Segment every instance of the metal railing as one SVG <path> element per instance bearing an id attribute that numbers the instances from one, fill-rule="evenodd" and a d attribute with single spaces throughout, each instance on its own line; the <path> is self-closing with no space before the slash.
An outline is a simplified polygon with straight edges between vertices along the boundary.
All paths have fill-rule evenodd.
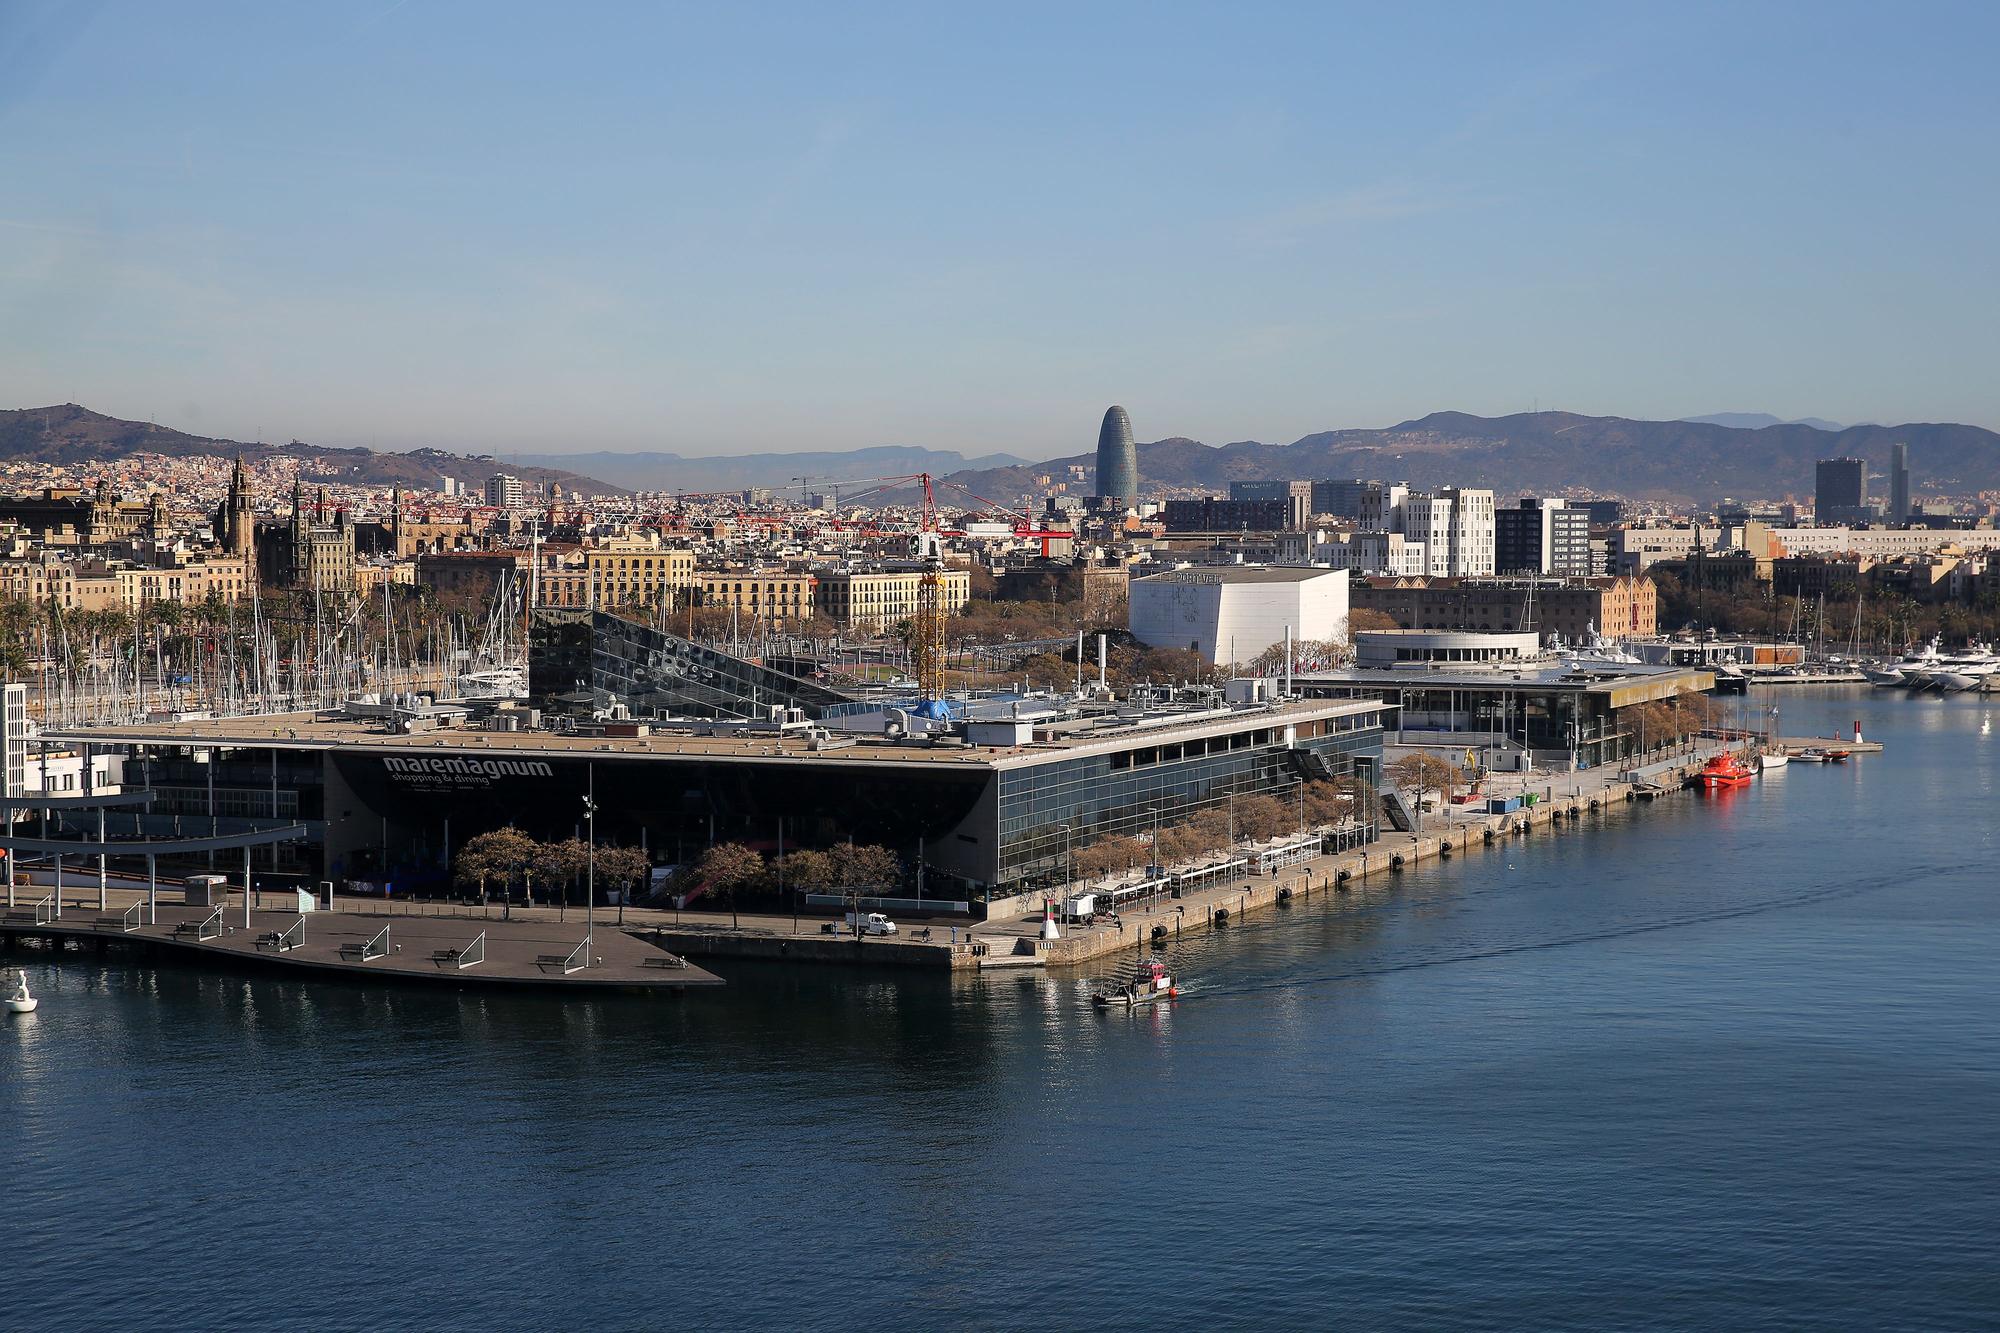
<path id="1" fill-rule="evenodd" d="M 460 951 L 456 964 L 459 970 L 485 961 L 486 932 L 482 931 L 473 941 Z"/>
<path id="2" fill-rule="evenodd" d="M 36 924 L 51 924 L 56 920 L 55 903 L 55 894 L 52 892 L 37 903 L 34 908 Z"/>
<path id="3" fill-rule="evenodd" d="M 385 956 L 389 950 L 389 942 L 390 926 L 386 923 L 377 934 L 362 945 L 361 960 L 366 961 Z"/>
<path id="4" fill-rule="evenodd" d="M 137 932 L 144 923 L 142 917 L 145 904 L 143 900 L 134 903 L 121 914 L 121 932 L 126 933 Z"/>
<path id="5" fill-rule="evenodd" d="M 217 906 L 196 928 L 197 941 L 206 941 L 220 937 L 226 931 L 223 922 L 224 906 Z"/>
<path id="6" fill-rule="evenodd" d="M 277 952 L 286 952 L 301 946 L 305 943 L 306 915 L 301 913 L 298 920 L 275 938 L 274 945 Z"/>
<path id="7" fill-rule="evenodd" d="M 576 948 L 563 960 L 562 968 L 565 975 L 592 965 L 590 951 L 593 937 L 586 935 Z M 578 961 L 578 954 L 583 955 L 582 960 Z"/>

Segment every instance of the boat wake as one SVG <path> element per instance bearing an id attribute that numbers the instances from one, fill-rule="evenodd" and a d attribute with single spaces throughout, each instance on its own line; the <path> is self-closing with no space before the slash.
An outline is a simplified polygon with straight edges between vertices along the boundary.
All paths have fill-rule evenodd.
<path id="1" fill-rule="evenodd" d="M 1544 939 L 1528 940 L 1314 974 L 1289 976 L 1239 985 L 1213 984 L 1202 987 L 1196 999 L 1222 999 L 1374 978 L 1415 970 L 1475 963 L 1522 953 L 1569 948 L 1750 917 L 1848 899 L 1905 883 L 1914 876 L 1936 876 L 1981 869 L 1982 862 L 1967 861 L 1916 866 L 1850 883 L 1807 889 L 1792 893 Z"/>

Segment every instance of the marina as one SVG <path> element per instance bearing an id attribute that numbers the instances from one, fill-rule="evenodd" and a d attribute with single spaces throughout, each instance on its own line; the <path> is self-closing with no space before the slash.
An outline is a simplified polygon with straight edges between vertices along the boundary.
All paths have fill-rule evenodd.
<path id="1" fill-rule="evenodd" d="M 135 1103 L 154 1137 L 197 1145 L 224 1134 L 251 1188 L 229 1190 L 241 1226 L 276 1233 L 307 1212 L 322 1221 L 314 1284 L 297 1289 L 288 1316 L 331 1325 L 365 1304 L 383 1322 L 420 1322 L 440 1301 L 435 1254 L 382 1243 L 404 1206 L 371 1189 L 326 1189 L 356 1168 L 437 1182 L 427 1223 L 498 1245 L 506 1261 L 431 1323 L 464 1327 L 561 1320 L 571 1305 L 534 1276 L 527 1259 L 608 1266 L 600 1320 L 639 1326 L 670 1299 L 691 1323 L 784 1319 L 784 1295 L 736 1264 L 689 1285 L 644 1255 L 559 1227 L 510 1241 L 492 1219 L 585 1208 L 624 1183 L 619 1216 L 648 1237 L 692 1224 L 721 1248 L 756 1246 L 764 1216 L 809 1194 L 855 1220 L 787 1271 L 808 1284 L 873 1261 L 886 1269 L 845 1299 L 886 1328 L 977 1321 L 1021 1270 L 1011 1246 L 963 1245 L 944 1276 L 926 1276 L 936 1189 L 963 1179 L 952 1210 L 968 1227 L 1087 1230 L 1119 1260 L 1048 1269 L 1034 1299 L 1097 1319 L 1170 1296 L 1194 1322 L 1310 1323 L 1334 1294 L 1359 1322 L 1398 1322 L 1413 1284 L 1465 1301 L 1525 1265 L 1546 1275 L 1501 1301 L 1494 1326 L 1562 1323 L 1579 1226 L 1607 1234 L 1588 1254 L 1610 1285 L 1574 1322 L 1640 1323 L 1663 1300 L 1719 1325 L 1752 1326 L 1771 1305 L 1818 1299 L 1835 1270 L 1845 1308 L 1882 1321 L 1962 1324 L 2000 1220 L 1984 1193 L 1939 1195 L 1945 1162 L 1984 1178 L 1982 1138 L 2000 1068 L 1990 957 L 1999 923 L 1985 889 L 1993 832 L 1977 825 L 1962 849 L 1925 795 L 1943 777 L 1989 792 L 2000 779 L 1978 697 L 1934 698 L 1921 709 L 1850 687 L 1786 704 L 1787 735 L 1837 737 L 1858 717 L 1884 750 L 1843 767 L 1780 770 L 1739 791 L 1612 802 L 1512 832 L 1359 877 L 1183 931 L 1158 954 L 1182 994 L 1170 1003 L 1099 1011 L 1089 1001 L 1132 976 L 1133 941 L 1071 968 L 784 967 L 746 957 L 695 960 L 729 981 L 664 1005 L 612 990 L 557 1003 L 527 990 L 324 984 L 301 972 L 187 966 L 160 952 L 13 950 L 41 1009 L 0 1022 L 0 1116 L 13 1136 L 12 1197 L 42 1220 L 18 1245 L 14 1310 L 36 1319 L 88 1281 L 108 1319 L 186 1324 L 264 1289 L 262 1278 L 226 1269 L 200 1287 L 153 1278 L 117 1218 L 185 1198 L 189 1179 L 131 1131 Z M 1176 1145 L 1202 1220 L 1239 1238 L 1219 1258 L 1228 1290 L 1136 1271 L 1186 1250 L 1149 1215 L 1161 1177 L 1120 1170 L 1138 1139 Z M 1326 1179 L 1300 1180 L 1299 1145 L 1338 1135 L 1344 1147 Z M 1302 1224 L 1331 1240 L 1312 1265 L 1269 1264 Z M 1647 1181 L 1646 1219 L 1635 1223 L 1618 1190 L 1633 1177 Z M 783 1171 L 768 1168 L 770 1126 L 784 1126 Z M 1485 1218 L 1507 1216 L 1510 1244 L 1496 1255 Z M 575 940 L 575 919 L 536 927 Z M 1912 1089 L 1936 1114 L 1907 1116 Z M 1799 1215 L 1853 1222 L 1799 1229 Z M 1826 830 L 1873 827 L 1861 842 Z"/>

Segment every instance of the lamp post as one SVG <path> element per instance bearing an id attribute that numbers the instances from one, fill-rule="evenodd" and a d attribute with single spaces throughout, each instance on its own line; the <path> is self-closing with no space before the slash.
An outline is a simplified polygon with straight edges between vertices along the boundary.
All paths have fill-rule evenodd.
<path id="1" fill-rule="evenodd" d="M 594 763 L 587 764 L 587 792 L 583 799 L 586 819 L 587 843 L 586 919 L 585 958 L 586 965 L 590 965 L 593 946 L 594 924 L 595 817 L 597 805 L 594 799 Z"/>

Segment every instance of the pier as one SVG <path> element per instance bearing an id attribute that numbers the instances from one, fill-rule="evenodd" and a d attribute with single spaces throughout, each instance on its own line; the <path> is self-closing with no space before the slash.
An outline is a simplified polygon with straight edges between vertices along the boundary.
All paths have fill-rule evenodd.
<path id="1" fill-rule="evenodd" d="M 161 906 L 151 911 L 145 894 L 116 890 L 104 910 L 86 902 L 71 903 L 59 920 L 50 901 L 0 912 L 0 939 L 12 947 L 146 950 L 179 961 L 212 968 L 249 967 L 355 980 L 463 987 L 533 988 L 574 992 L 672 991 L 723 984 L 721 978 L 624 930 L 601 925 L 586 938 L 579 923 L 369 915 L 349 912 L 247 910 L 237 907 Z"/>

